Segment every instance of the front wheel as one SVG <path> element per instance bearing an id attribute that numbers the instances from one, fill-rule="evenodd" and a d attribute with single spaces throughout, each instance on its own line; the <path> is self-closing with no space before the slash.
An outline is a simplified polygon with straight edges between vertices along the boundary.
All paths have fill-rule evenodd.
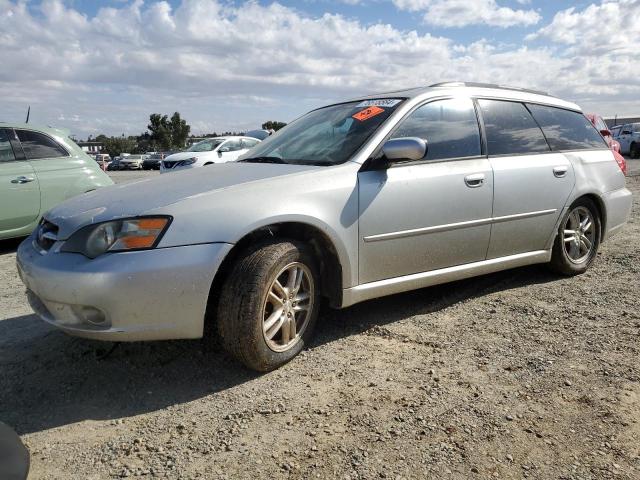
<path id="1" fill-rule="evenodd" d="M 283 365 L 296 356 L 309 341 L 316 321 L 320 302 L 318 269 L 310 249 L 304 244 L 292 241 L 266 243 L 247 252 L 233 267 L 222 289 L 217 311 L 217 321 L 218 331 L 225 349 L 248 367 L 258 371 L 270 371 Z"/>
<path id="2" fill-rule="evenodd" d="M 597 254 L 601 238 L 601 222 L 599 212 L 593 201 L 585 198 L 576 201 L 570 208 L 560 224 L 558 233 L 554 244 L 550 266 L 555 271 L 564 275 L 577 275 L 585 272 L 594 260 Z"/>
<path id="3" fill-rule="evenodd" d="M 633 160 L 634 159 L 640 158 L 640 144 L 634 143 L 630 145 L 630 156 Z"/>

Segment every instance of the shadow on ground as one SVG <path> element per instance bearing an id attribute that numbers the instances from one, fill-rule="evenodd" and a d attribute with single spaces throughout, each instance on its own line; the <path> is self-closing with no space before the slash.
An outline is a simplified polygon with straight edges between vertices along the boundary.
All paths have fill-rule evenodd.
<path id="1" fill-rule="evenodd" d="M 0 419 L 15 428 L 19 434 L 35 432 L 88 419 L 113 419 L 131 416 L 194 400 L 253 380 L 260 375 L 247 370 L 214 347 L 210 341 L 180 341 L 121 344 L 111 351 L 114 345 L 70 337 L 46 325 L 32 315 L 0 321 Z M 543 267 L 533 266 L 499 273 L 370 301 L 341 311 L 325 309 L 321 314 L 312 348 L 318 348 L 327 343 L 409 317 L 438 311 L 462 301 L 496 291 L 502 291 L 530 284 L 549 282 L 558 279 Z"/>

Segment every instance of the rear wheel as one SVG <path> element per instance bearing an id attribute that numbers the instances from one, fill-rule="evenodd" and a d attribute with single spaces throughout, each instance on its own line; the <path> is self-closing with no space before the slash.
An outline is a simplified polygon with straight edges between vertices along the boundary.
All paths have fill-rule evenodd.
<path id="1" fill-rule="evenodd" d="M 634 159 L 640 158 L 640 144 L 634 143 L 633 142 L 630 146 L 630 157 Z"/>
<path id="2" fill-rule="evenodd" d="M 558 233 L 554 244 L 550 266 L 554 271 L 566 275 L 576 275 L 585 272 L 596 257 L 601 238 L 601 222 L 599 212 L 593 201 L 583 198 L 575 202 L 570 208 L 560 224 Z"/>
<path id="3" fill-rule="evenodd" d="M 268 371 L 279 367 L 294 358 L 304 347 L 310 339 L 317 317 L 319 305 L 319 277 L 316 263 L 308 247 L 302 243 L 285 241 L 266 243 L 248 252 L 236 263 L 223 286 L 217 312 L 218 331 L 225 349 L 248 367 L 258 371 Z"/>

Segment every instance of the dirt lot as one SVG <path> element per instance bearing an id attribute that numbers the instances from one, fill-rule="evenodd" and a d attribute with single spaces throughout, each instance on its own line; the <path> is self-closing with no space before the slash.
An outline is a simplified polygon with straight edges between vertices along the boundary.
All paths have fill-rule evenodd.
<path id="1" fill-rule="evenodd" d="M 376 300 L 343 310 L 322 312 L 313 347 L 280 370 L 263 376 L 249 372 L 200 340 L 121 345 L 111 352 L 112 345 L 71 338 L 45 325 L 30 313 L 14 267 L 16 242 L 0 242 L 0 418 L 19 432 L 32 453 L 32 478 L 95 479 L 138 476 L 188 479 L 193 478 L 521 478 L 560 479 L 640 478 L 640 186 L 640 176 L 627 181 L 636 196 L 632 218 L 625 231 L 604 245 L 592 270 L 577 278 L 560 278 L 534 266 Z M 117 180 L 131 178 L 120 173 Z"/>

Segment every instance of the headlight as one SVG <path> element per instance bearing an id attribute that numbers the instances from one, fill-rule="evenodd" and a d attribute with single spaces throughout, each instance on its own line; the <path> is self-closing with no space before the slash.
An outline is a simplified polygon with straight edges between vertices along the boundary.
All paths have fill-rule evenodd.
<path id="1" fill-rule="evenodd" d="M 184 160 L 181 161 L 180 164 L 182 166 L 190 165 L 196 163 L 198 159 L 197 157 L 194 157 Z"/>
<path id="2" fill-rule="evenodd" d="M 110 221 L 86 226 L 74 233 L 62 246 L 61 251 L 68 252 L 80 253 L 90 258 L 94 258 L 107 252 L 127 251 L 154 248 L 159 242 L 171 221 L 171 217 L 165 216 L 152 216 Z"/>

